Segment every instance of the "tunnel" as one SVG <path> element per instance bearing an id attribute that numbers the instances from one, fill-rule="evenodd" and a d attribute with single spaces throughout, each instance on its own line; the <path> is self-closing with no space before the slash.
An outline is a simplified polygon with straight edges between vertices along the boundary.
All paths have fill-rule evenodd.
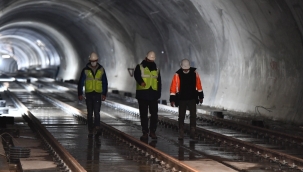
<path id="1" fill-rule="evenodd" d="M 203 106 L 234 112 L 240 116 L 247 116 L 255 118 L 265 118 L 303 124 L 303 94 L 302 90 L 303 80 L 303 50 L 302 45 L 303 21 L 303 2 L 299 0 L 130 0 L 15 0 L 0 0 L 0 72 L 15 76 L 50 77 L 60 81 L 72 81 L 77 82 L 82 69 L 88 61 L 91 52 L 96 52 L 99 57 L 99 62 L 104 68 L 107 74 L 109 87 L 128 92 L 135 92 L 135 81 L 132 75 L 132 69 L 145 58 L 147 51 L 153 50 L 156 54 L 156 63 L 161 72 L 162 80 L 162 94 L 161 99 L 168 100 L 169 96 L 169 89 L 173 75 L 180 67 L 180 61 L 185 58 L 190 60 L 191 67 L 196 67 L 201 79 L 205 96 Z"/>

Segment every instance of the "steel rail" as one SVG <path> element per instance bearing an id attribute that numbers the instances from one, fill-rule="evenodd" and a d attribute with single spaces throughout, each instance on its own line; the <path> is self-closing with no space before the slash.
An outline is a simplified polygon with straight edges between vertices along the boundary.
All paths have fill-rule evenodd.
<path id="1" fill-rule="evenodd" d="M 198 171 L 191 167 L 190 167 L 182 162 L 168 155 L 157 149 L 156 149 L 149 145 L 137 139 L 118 130 L 113 127 L 101 122 L 102 127 L 106 130 L 110 130 L 110 132 L 112 132 L 117 136 L 121 138 L 122 138 L 128 142 L 129 142 L 134 145 L 133 146 L 145 151 L 147 153 L 151 155 L 153 155 L 154 158 L 158 159 L 159 163 L 161 161 L 167 162 L 168 166 L 173 168 L 176 170 L 186 172 L 196 172 Z"/>
<path id="2" fill-rule="evenodd" d="M 29 110 L 15 95 L 8 90 L 7 90 L 12 100 L 23 112 L 34 124 L 36 129 L 39 131 L 52 147 L 54 150 L 60 157 L 63 161 L 68 167 L 71 171 L 76 172 L 87 172 L 70 153 L 56 140 L 53 136 L 41 123 Z"/>
<path id="3" fill-rule="evenodd" d="M 201 137 L 206 137 L 216 141 L 221 142 L 224 144 L 235 147 L 254 154 L 281 164 L 282 165 L 286 165 L 290 167 L 291 168 L 295 168 L 299 169 L 303 172 L 303 159 L 299 158 L 293 156 L 260 146 L 243 141 L 220 134 L 207 130 L 200 128 L 197 127 L 196 133 Z M 178 121 L 176 120 L 165 117 L 159 115 L 158 119 L 160 124 L 164 124 L 165 125 L 172 128 L 178 128 Z M 138 116 L 138 109 L 124 105 L 120 104 L 117 107 L 122 109 L 125 108 L 125 111 Z M 159 109 L 175 114 L 179 113 L 177 108 L 176 108 L 163 105 L 159 104 Z M 108 102 L 110 103 L 107 103 L 108 106 L 112 106 L 113 102 Z M 188 124 L 185 124 L 185 128 L 188 130 L 189 126 Z"/>
<path id="4" fill-rule="evenodd" d="M 259 146 L 226 136 L 200 128 L 197 128 L 198 135 L 203 136 L 207 133 L 206 136 L 217 140 L 218 141 L 223 141 L 224 144 L 227 144 L 227 139 L 230 145 L 239 148 L 263 157 L 268 158 L 275 162 L 278 162 L 283 165 L 287 165 L 291 168 L 297 168 L 303 171 L 303 159 L 290 155 Z M 205 119 L 213 120 L 214 122 L 221 123 L 221 125 L 229 125 L 230 127 L 234 127 L 242 130 L 248 132 L 254 133 L 258 132 L 266 136 L 280 140 L 285 139 L 283 140 L 288 141 L 291 143 L 296 143 L 302 145 L 303 141 L 302 137 L 290 135 L 267 129 L 254 126 L 251 126 L 246 124 L 242 124 L 235 122 L 227 120 L 211 117 L 207 117 L 203 115 Z M 166 117 L 159 117 L 159 122 L 172 127 L 178 128 L 178 124 L 176 120 L 170 119 Z M 179 111 L 175 108 L 163 105 L 159 105 L 159 109 L 169 112 L 176 113 Z M 190 126 L 186 126 L 187 128 Z M 198 116 L 201 117 L 201 115 Z"/>
<path id="5" fill-rule="evenodd" d="M 262 128 L 246 124 L 238 123 L 240 122 L 235 122 L 230 120 L 213 117 L 209 115 L 197 114 L 197 118 L 205 121 L 210 120 L 213 122 L 217 123 L 221 123 L 221 125 L 223 125 L 237 128 L 247 132 L 254 133 L 258 133 L 261 135 L 263 135 L 272 138 L 272 139 L 283 140 L 290 143 L 301 145 L 303 145 L 303 137 L 297 136 L 292 135 L 283 133 L 277 131 L 269 130 L 271 129 Z M 167 112 L 178 113 L 178 110 L 179 109 L 164 105 L 159 105 L 159 109 L 163 110 Z"/>
<path id="6" fill-rule="evenodd" d="M 265 148 L 264 147 L 249 143 L 233 138 L 226 136 L 207 130 L 201 128 L 197 128 L 197 132 L 198 136 L 202 137 L 206 137 L 217 141 L 227 145 L 235 147 L 240 149 L 254 154 L 281 164 L 282 165 L 286 165 L 292 168 L 301 169 L 299 170 L 303 171 L 303 159 L 292 156 L 288 154 L 275 151 L 271 149 Z M 241 124 L 221 119 L 218 119 L 219 123 L 223 123 L 223 126 L 227 124 L 231 126 L 241 126 L 247 128 L 242 130 L 253 132 L 257 131 L 264 132 L 263 136 L 264 135 L 274 138 L 278 138 L 280 141 L 284 136 L 286 141 L 292 141 L 292 143 L 302 143 L 300 140 L 303 138 L 285 134 L 270 130 L 247 125 Z M 159 122 L 173 127 L 177 128 L 178 124 L 176 120 L 174 120 L 164 117 L 159 116 Z M 178 112 L 177 108 L 174 108 L 167 106 L 159 104 L 159 109 L 173 113 L 177 113 Z M 119 104 L 119 106 L 123 106 L 127 107 L 129 112 L 137 115 L 137 109 L 125 105 Z M 110 100 L 108 104 L 113 104 Z M 226 122 L 225 124 L 222 122 Z M 186 126 L 188 128 L 187 123 Z"/>
<path id="7" fill-rule="evenodd" d="M 282 165 L 286 165 L 290 167 L 291 168 L 296 168 L 301 170 L 302 172 L 303 168 L 303 159 L 298 158 L 293 156 L 270 149 L 250 143 L 233 138 L 220 134 L 201 128 L 197 127 L 196 130 L 196 135 L 201 138 L 201 137 L 205 137 L 211 139 L 211 140 L 219 142 L 228 146 L 231 146 L 256 155 L 264 158 L 269 159 Z M 178 121 L 161 116 L 159 116 L 158 119 L 160 123 L 166 125 L 170 127 L 177 127 L 178 125 Z M 189 129 L 189 124 L 185 124 L 186 131 L 187 130 Z"/>
<path id="8" fill-rule="evenodd" d="M 291 135 L 275 131 L 264 128 L 262 128 L 250 125 L 232 121 L 224 119 L 216 118 L 212 117 L 208 117 L 205 115 L 203 115 L 198 117 L 202 120 L 210 120 L 217 123 L 221 123 L 221 125 L 222 125 L 239 128 L 239 129 L 244 130 L 248 133 L 256 133 L 269 137 L 273 139 L 283 140 L 294 144 L 303 145 L 303 137 Z"/>
<path id="9" fill-rule="evenodd" d="M 161 151 L 156 149 L 145 143 L 135 138 L 108 125 L 101 121 L 102 122 L 100 122 L 103 128 L 119 137 L 124 139 L 125 140 L 131 144 L 129 145 L 135 146 L 140 149 L 146 152 L 147 153 L 159 162 L 163 162 L 167 164 L 166 168 L 171 168 L 174 170 L 185 172 L 197 172 L 197 170 L 170 156 L 166 154 Z M 65 110 L 71 113 L 75 116 L 81 117 L 86 119 L 87 117 L 86 113 L 63 102 L 55 99 L 49 96 L 47 96 L 42 93 L 38 91 L 34 91 L 46 99 Z"/>

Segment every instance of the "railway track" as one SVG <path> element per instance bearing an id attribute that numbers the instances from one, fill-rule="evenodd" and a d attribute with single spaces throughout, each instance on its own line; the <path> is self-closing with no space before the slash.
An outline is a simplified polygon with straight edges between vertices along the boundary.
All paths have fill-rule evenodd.
<path id="1" fill-rule="evenodd" d="M 7 92 L 20 109 L 23 109 L 24 119 L 31 124 L 34 129 L 38 131 L 39 135 L 46 144 L 49 150 L 54 157 L 55 163 L 58 163 L 58 167 L 60 171 L 86 171 L 83 162 L 82 155 L 74 152 L 75 148 L 71 149 L 66 142 L 81 146 L 81 143 L 77 143 L 75 139 L 70 140 L 59 138 L 63 135 L 70 135 L 70 133 L 55 133 L 59 131 L 54 131 L 54 127 L 59 128 L 62 130 L 70 131 L 70 128 L 77 127 L 82 131 L 86 131 L 85 127 L 82 123 L 86 121 L 86 117 L 85 113 L 78 109 L 72 107 L 41 92 L 36 91 L 28 92 L 21 92 L 13 93 L 9 91 Z M 126 164 L 136 164 L 137 167 L 148 169 L 147 171 L 153 170 L 176 171 L 196 171 L 196 170 L 171 157 L 160 151 L 106 124 L 102 122 L 102 126 L 104 129 L 104 135 L 101 140 L 106 140 L 106 138 L 114 142 L 117 147 L 111 149 L 115 149 L 117 153 L 121 152 L 121 156 L 124 161 L 129 162 Z M 98 164 L 99 170 L 104 167 L 106 167 L 106 164 L 98 158 L 90 161 L 90 164 Z M 44 110 L 47 109 L 53 109 L 46 113 L 46 117 L 39 109 L 35 109 L 39 106 L 42 106 Z M 113 162 L 107 161 L 107 162 L 114 169 Z M 140 159 L 142 162 L 135 162 L 133 158 Z M 27 89 L 28 84 L 20 84 Z M 100 152 L 93 156 L 99 157 Z M 131 156 L 131 159 L 126 159 L 127 156 Z M 128 155 L 124 155 L 126 150 Z M 53 113 L 53 115 L 49 115 L 48 113 Z M 78 150 L 84 150 L 83 147 Z M 60 114 L 59 118 L 56 114 Z M 88 171 L 93 169 L 88 168 Z M 25 105 L 31 105 L 28 107 Z M 111 145 L 109 146 L 113 147 L 115 146 Z M 121 144 L 123 148 L 121 150 Z"/>
<path id="2" fill-rule="evenodd" d="M 160 134 L 160 138 L 169 142 L 183 150 L 191 152 L 194 157 L 202 157 L 206 156 L 234 169 L 240 171 L 244 170 L 229 162 L 236 161 L 241 162 L 241 157 L 243 162 L 252 162 L 260 164 L 258 168 L 267 171 L 275 170 L 276 171 L 303 171 L 301 155 L 300 153 L 294 155 L 293 151 L 297 152 L 301 152 L 302 138 L 279 132 L 244 124 L 240 124 L 236 122 L 228 120 L 216 118 L 206 115 L 199 114 L 197 119 L 198 123 L 197 135 L 198 139 L 197 141 L 191 141 L 190 146 L 176 141 L 177 135 L 177 124 L 176 109 L 163 105 L 159 105 L 160 114 L 159 119 L 160 128 L 167 134 Z M 126 105 L 119 103 L 108 101 L 104 102 L 104 104 L 112 109 L 119 110 L 125 114 L 129 114 L 135 118 L 137 118 L 139 114 L 135 104 L 132 103 L 135 101 L 129 101 Z M 85 121 L 85 113 L 75 115 L 80 120 Z M 139 145 L 134 146 L 133 144 L 129 146 L 142 151 Z M 130 120 L 123 117 L 117 117 L 126 122 Z M 212 153 L 202 150 L 206 147 L 207 150 L 212 150 Z M 59 97 L 63 95 L 52 94 L 53 97 Z M 176 156 L 172 155 L 178 159 L 182 159 L 182 156 Z M 228 151 L 228 153 L 222 153 L 223 156 L 218 155 L 223 151 L 224 152 Z M 296 147 L 296 149 L 287 149 L 287 147 Z M 169 138 L 168 134 L 171 134 L 175 136 Z M 112 100 L 116 100 L 117 96 L 114 96 Z M 70 94 L 76 94 L 72 90 Z M 73 99 L 72 96 L 64 96 Z M 252 168 L 244 171 L 254 170 Z M 200 146 L 206 144 L 204 148 Z"/>
<path id="3" fill-rule="evenodd" d="M 216 128 L 211 129 L 209 128 L 205 130 L 201 129 L 202 124 L 198 122 L 199 128 L 197 134 L 200 139 L 204 139 L 206 138 L 214 141 L 222 145 L 232 147 L 240 150 L 240 151 L 248 153 L 248 157 L 254 155 L 270 160 L 267 162 L 275 162 L 278 164 L 276 168 L 279 169 L 281 165 L 291 170 L 296 169 L 301 170 L 301 159 L 292 156 L 288 154 L 284 154 L 271 149 L 265 148 L 261 146 L 242 141 L 239 138 L 240 133 L 245 139 L 249 136 L 243 133 L 243 131 L 253 134 L 262 133 L 258 135 L 262 135 L 265 131 L 265 136 L 271 134 L 271 138 L 274 138 L 273 134 L 276 133 L 281 140 L 281 136 L 287 136 L 287 138 L 291 138 L 298 139 L 295 137 L 281 133 L 256 127 L 249 125 L 241 125 L 238 123 L 226 120 L 222 120 L 204 116 L 200 114 L 198 120 L 208 122 L 208 124 L 214 124 Z M 159 123 L 169 128 L 177 129 L 176 117 L 171 118 L 171 117 L 160 116 Z M 123 105 L 115 106 L 108 103 L 106 104 L 116 109 L 117 108 L 130 114 L 138 116 L 138 111 L 135 109 L 130 111 L 129 108 Z M 159 108 L 167 112 L 175 114 L 178 112 L 174 111 L 176 110 L 163 106 Z M 235 128 L 231 131 L 226 131 L 226 128 L 217 126 L 227 126 L 230 128 Z M 262 142 L 260 139 L 256 141 L 257 136 L 253 136 L 251 140 L 255 140 L 255 142 Z M 231 138 L 231 135 L 227 136 L 228 132 L 232 132 L 234 136 L 238 138 Z M 219 132 L 211 132 L 211 130 L 215 130 L 215 129 Z M 263 146 L 268 147 L 272 147 L 264 144 Z M 225 134 L 221 135 L 225 129 Z M 128 105 L 131 103 L 127 103 Z"/>

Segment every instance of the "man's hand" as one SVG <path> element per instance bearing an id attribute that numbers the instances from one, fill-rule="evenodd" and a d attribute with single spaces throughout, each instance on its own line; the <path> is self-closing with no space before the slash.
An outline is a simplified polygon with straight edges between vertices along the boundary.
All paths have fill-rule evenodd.
<path id="1" fill-rule="evenodd" d="M 170 102 L 171 106 L 174 107 L 175 107 L 175 102 Z"/>
<path id="2" fill-rule="evenodd" d="M 143 87 L 147 86 L 146 85 L 145 82 L 142 82 L 141 85 Z"/>
<path id="3" fill-rule="evenodd" d="M 105 101 L 106 97 L 107 96 L 103 95 L 101 97 L 102 101 Z"/>
<path id="4" fill-rule="evenodd" d="M 199 101 L 202 105 L 203 102 L 203 99 L 199 99 Z"/>
<path id="5" fill-rule="evenodd" d="M 81 102 L 84 98 L 83 95 L 79 95 L 81 96 L 78 96 L 78 98 Z"/>

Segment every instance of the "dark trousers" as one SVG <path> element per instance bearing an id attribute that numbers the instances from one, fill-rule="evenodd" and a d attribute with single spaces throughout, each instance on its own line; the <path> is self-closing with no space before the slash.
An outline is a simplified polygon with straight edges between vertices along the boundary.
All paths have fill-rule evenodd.
<path id="1" fill-rule="evenodd" d="M 187 107 L 190 112 L 190 131 L 192 131 L 194 132 L 196 128 L 196 100 L 194 99 L 192 100 L 179 100 L 179 116 L 178 120 L 179 124 L 179 130 L 184 130 L 184 121 L 186 113 Z"/>
<path id="2" fill-rule="evenodd" d="M 140 116 L 141 122 L 142 132 L 144 133 L 155 132 L 157 128 L 158 116 L 158 101 L 156 100 L 151 100 L 153 101 L 147 100 L 138 99 L 139 109 Z M 150 124 L 148 128 L 148 109 L 151 115 L 150 120 Z"/>
<path id="3" fill-rule="evenodd" d="M 99 126 L 100 126 L 100 118 L 101 100 L 101 95 L 99 94 L 87 94 L 86 96 L 87 114 L 88 130 L 91 131 L 92 131 L 94 127 Z M 93 120 L 93 116 L 94 118 L 94 123 Z"/>

